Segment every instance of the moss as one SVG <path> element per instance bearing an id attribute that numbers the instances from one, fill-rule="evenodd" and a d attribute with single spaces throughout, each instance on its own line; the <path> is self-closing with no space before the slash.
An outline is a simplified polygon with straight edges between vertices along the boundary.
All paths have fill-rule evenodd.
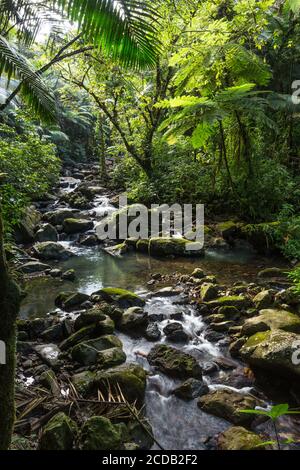
<path id="1" fill-rule="evenodd" d="M 212 307 L 232 306 L 238 308 L 246 308 L 249 304 L 249 302 L 247 298 L 240 296 L 225 296 L 223 297 L 219 297 L 218 299 L 208 302 L 208 305 Z"/>
<path id="2" fill-rule="evenodd" d="M 105 288 L 101 290 L 100 289 L 99 293 L 105 301 L 116 302 L 121 306 L 125 308 L 133 306 L 141 306 L 145 305 L 145 301 L 136 294 L 130 291 L 124 289 L 116 288 Z"/>
<path id="3" fill-rule="evenodd" d="M 150 364 L 156 367 L 168 376 L 178 378 L 184 379 L 191 378 L 201 379 L 202 375 L 201 368 L 198 363 L 194 357 L 179 350 L 165 345 L 161 344 L 153 347 L 148 356 L 148 360 Z"/>
<path id="4" fill-rule="evenodd" d="M 270 337 L 271 332 L 269 331 L 265 331 L 263 332 L 259 332 L 249 338 L 245 344 L 245 346 L 243 347 L 247 348 L 256 346 L 262 342 L 266 340 Z"/>
<path id="5" fill-rule="evenodd" d="M 67 416 L 62 412 L 54 416 L 47 424 L 44 428 L 41 436 L 40 443 L 40 450 L 72 450 L 74 442 L 77 432 L 78 432 L 76 424 Z"/>
<path id="6" fill-rule="evenodd" d="M 262 446 L 263 442 L 262 438 L 258 435 L 242 427 L 231 427 L 218 437 L 218 448 L 221 450 L 228 451 L 241 450 L 239 451 L 263 449 L 265 448 Z"/>
<path id="7" fill-rule="evenodd" d="M 82 446 L 83 450 L 95 451 L 96 450 L 116 450 L 120 449 L 121 445 L 122 438 L 122 434 L 119 426 L 115 426 L 111 423 L 109 419 L 101 416 L 94 416 L 88 420 L 85 424 L 82 429 Z"/>

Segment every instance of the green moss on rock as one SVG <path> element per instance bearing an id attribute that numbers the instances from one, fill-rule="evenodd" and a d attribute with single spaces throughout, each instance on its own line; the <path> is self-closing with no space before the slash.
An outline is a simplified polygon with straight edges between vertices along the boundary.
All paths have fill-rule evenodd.
<path id="1" fill-rule="evenodd" d="M 41 450 L 72 450 L 75 439 L 78 431 L 76 425 L 67 415 L 62 412 L 60 412 L 53 417 L 47 424 L 43 429 L 40 440 L 39 446 Z"/>

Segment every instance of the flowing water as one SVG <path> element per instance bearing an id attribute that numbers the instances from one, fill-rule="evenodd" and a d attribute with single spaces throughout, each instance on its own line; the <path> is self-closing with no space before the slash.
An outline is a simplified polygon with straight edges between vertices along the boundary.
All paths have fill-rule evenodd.
<path id="1" fill-rule="evenodd" d="M 181 296 L 166 297 L 149 295 L 150 288 L 148 284 L 152 273 L 171 274 L 175 272 L 190 273 L 197 267 L 203 268 L 207 274 L 216 275 L 219 282 L 230 285 L 238 281 L 254 281 L 259 269 L 270 265 L 270 260 L 259 258 L 247 248 L 241 247 L 235 250 L 219 252 L 208 251 L 203 259 L 185 259 L 164 260 L 154 259 L 142 254 L 130 254 L 123 258 L 115 258 L 106 253 L 98 247 L 88 248 L 77 245 L 75 241 L 70 240 L 62 242 L 77 255 L 66 261 L 52 265 L 64 269 L 75 269 L 77 277 L 75 282 L 60 281 L 60 279 L 37 277 L 30 280 L 26 286 L 27 295 L 22 304 L 21 318 L 33 318 L 45 316 L 55 308 L 54 300 L 59 292 L 77 290 L 89 294 L 108 286 L 125 288 L 137 292 L 147 300 L 146 308 L 149 314 L 163 314 L 164 320 L 158 324 L 162 334 L 161 342 L 167 342 L 162 329 L 170 321 L 170 314 L 182 313 L 181 323 L 192 338 L 188 344 L 180 348 L 193 355 L 203 364 L 210 364 L 215 358 L 227 355 L 226 343 L 213 344 L 205 338 L 205 325 L 192 306 L 184 303 Z M 202 412 L 196 405 L 196 400 L 186 402 L 175 397 L 171 392 L 180 381 L 172 380 L 161 374 L 151 371 L 145 356 L 154 345 L 145 339 L 133 339 L 123 334 L 119 334 L 124 346 L 128 362 L 137 362 L 150 372 L 146 395 L 146 413 L 153 427 L 155 437 L 165 449 L 184 450 L 205 449 L 205 442 L 209 436 L 213 436 L 230 426 L 227 422 Z M 219 370 L 211 379 L 208 375 L 203 378 L 211 389 L 228 386 L 246 393 L 249 389 L 235 383 L 226 382 L 228 374 Z M 91 213 L 97 219 L 102 217 L 107 210 L 114 211 L 107 196 L 97 196 Z M 64 191 L 68 192 L 76 187 L 79 181 L 71 180 L 69 184 L 63 183 Z"/>

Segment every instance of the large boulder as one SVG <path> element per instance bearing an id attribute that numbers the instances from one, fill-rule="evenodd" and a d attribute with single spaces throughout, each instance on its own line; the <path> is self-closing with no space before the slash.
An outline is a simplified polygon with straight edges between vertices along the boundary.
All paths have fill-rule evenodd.
<path id="1" fill-rule="evenodd" d="M 148 323 L 148 316 L 146 312 L 142 308 L 138 307 L 131 307 L 125 311 L 119 324 L 118 327 L 119 330 L 135 336 L 138 336 L 144 333 L 147 327 Z"/>
<path id="2" fill-rule="evenodd" d="M 146 387 L 146 379 L 147 375 L 145 370 L 137 364 L 126 364 L 103 371 L 97 371 L 95 372 L 87 371 L 76 374 L 72 377 L 72 382 L 77 390 L 84 396 L 86 396 L 95 391 L 99 390 L 106 394 L 108 390 L 107 385 L 109 384 L 112 390 L 119 391 L 120 388 L 125 398 L 131 403 L 137 402 L 138 405 L 143 405 Z"/>
<path id="3" fill-rule="evenodd" d="M 58 240 L 58 233 L 55 227 L 50 224 L 45 224 L 36 232 L 35 237 L 35 242 L 43 242 L 50 241 L 57 242 Z"/>
<path id="4" fill-rule="evenodd" d="M 231 427 L 224 432 L 218 436 L 218 449 L 224 451 L 246 451 L 253 450 L 264 449 L 263 443 L 263 439 L 258 435 L 242 427 L 234 426 L 236 427 Z"/>
<path id="5" fill-rule="evenodd" d="M 77 433 L 78 432 L 76 424 L 65 414 L 62 411 L 53 417 L 47 424 L 44 428 L 42 432 L 39 444 L 39 448 L 42 450 L 72 450 Z"/>
<path id="6" fill-rule="evenodd" d="M 112 424 L 108 418 L 101 416 L 94 416 L 86 421 L 82 429 L 81 433 L 82 449 L 90 451 L 103 450 L 111 451 L 121 449 L 122 435 L 121 431 L 119 427 Z"/>
<path id="7" fill-rule="evenodd" d="M 143 299 L 133 292 L 118 288 L 104 288 L 99 291 L 93 294 L 98 295 L 103 298 L 106 302 L 117 303 L 121 308 L 140 307 L 144 307 L 145 303 L 144 299 Z"/>
<path id="8" fill-rule="evenodd" d="M 202 378 L 202 369 L 194 357 L 179 350 L 163 344 L 160 344 L 153 347 L 148 355 L 148 361 L 150 365 L 154 366 L 162 372 L 171 377 L 183 379 L 193 378 L 200 379 Z"/>
<path id="9" fill-rule="evenodd" d="M 59 364 L 59 356 L 61 352 L 59 347 L 57 345 L 53 344 L 49 343 L 51 344 L 46 344 L 36 345 L 34 349 L 35 349 L 36 353 L 41 357 L 42 361 L 54 369 L 58 368 Z"/>
<path id="10" fill-rule="evenodd" d="M 28 244 L 34 241 L 34 235 L 37 227 L 41 221 L 41 214 L 32 206 L 25 209 L 21 220 L 16 228 L 15 227 L 14 237 L 17 243 L 24 244 Z"/>
<path id="11" fill-rule="evenodd" d="M 48 265 L 37 261 L 30 261 L 30 262 L 23 264 L 20 269 L 24 274 L 32 274 L 45 272 L 47 270 L 52 268 Z"/>
<path id="12" fill-rule="evenodd" d="M 272 330 L 263 332 L 257 333 L 249 338 L 247 342 L 240 348 L 240 356 L 252 366 L 256 366 L 262 369 L 267 370 L 281 376 L 291 377 L 293 376 L 299 378 L 300 374 L 299 353 L 300 335 L 299 335 L 281 330 Z M 295 360 L 292 359 L 296 354 Z"/>
<path id="13" fill-rule="evenodd" d="M 182 238 L 152 238 L 148 240 L 139 240 L 136 244 L 136 250 L 142 252 L 147 252 L 149 255 L 161 257 L 172 256 L 186 256 L 191 257 L 200 256 L 204 256 L 204 248 L 200 246 L 198 242 L 192 242 Z"/>
<path id="14" fill-rule="evenodd" d="M 69 218 L 64 220 L 63 225 L 63 229 L 65 233 L 70 234 L 80 233 L 85 232 L 92 229 L 94 225 L 94 221 L 83 219 Z"/>
<path id="15" fill-rule="evenodd" d="M 100 354 L 103 351 L 107 351 L 113 349 L 115 350 L 114 358 L 115 356 L 114 362 L 118 362 L 117 356 L 119 356 L 119 364 L 122 364 L 124 362 L 124 354 L 117 354 L 118 352 L 122 352 L 122 342 L 115 336 L 111 335 L 107 335 L 91 340 L 83 341 L 72 348 L 71 354 L 73 360 L 85 366 L 95 364 L 99 362 L 103 364 L 104 363 L 108 364 L 108 357 Z M 105 356 L 107 360 L 105 362 Z"/>
<path id="16" fill-rule="evenodd" d="M 203 283 L 200 291 L 201 299 L 203 302 L 207 302 L 216 299 L 218 296 L 218 289 L 214 284 L 210 283 Z"/>
<path id="17" fill-rule="evenodd" d="M 63 247 L 61 244 L 53 242 L 42 242 L 40 243 L 36 243 L 33 247 L 34 254 L 40 259 L 45 260 L 66 260 L 72 256 L 73 256 L 73 253 Z"/>
<path id="18" fill-rule="evenodd" d="M 242 335 L 251 336 L 259 332 L 278 329 L 294 333 L 300 333 L 300 317 L 297 315 L 290 312 L 284 310 L 270 309 L 261 310 L 259 315 L 255 317 L 246 320 L 243 326 L 242 331 Z"/>
<path id="19" fill-rule="evenodd" d="M 74 210 L 66 208 L 62 208 L 52 212 L 49 212 L 44 215 L 44 219 L 48 221 L 51 224 L 56 226 L 58 225 L 62 225 L 65 219 L 72 218 L 76 218 L 80 215 L 79 211 Z"/>
<path id="20" fill-rule="evenodd" d="M 231 306 L 235 307 L 240 310 L 246 309 L 252 303 L 247 298 L 241 295 L 239 296 L 228 296 L 220 297 L 216 299 L 209 302 L 208 301 L 208 306 L 211 308 L 223 307 L 224 306 Z"/>
<path id="21" fill-rule="evenodd" d="M 245 395 L 229 389 L 210 391 L 207 395 L 200 397 L 197 403 L 200 408 L 205 412 L 226 420 L 238 425 L 249 425 L 256 415 L 251 414 L 241 413 L 240 410 L 253 410 L 258 404 L 258 400 L 249 395 Z"/>
<path id="22" fill-rule="evenodd" d="M 167 338 L 170 342 L 184 343 L 188 342 L 189 338 L 189 336 L 184 329 L 181 323 L 177 322 L 171 322 L 173 323 L 168 323 L 163 330 L 163 331 Z"/>
<path id="23" fill-rule="evenodd" d="M 102 335 L 110 334 L 113 333 L 113 327 L 114 325 L 111 319 L 109 324 L 106 320 L 102 322 L 102 321 L 86 326 L 77 331 L 71 335 L 64 341 L 60 345 L 61 350 L 67 350 L 81 342 L 86 340 L 98 338 Z"/>
<path id="24" fill-rule="evenodd" d="M 256 308 L 260 310 L 268 308 L 272 306 L 274 301 L 274 295 L 273 291 L 269 290 L 263 290 L 256 295 L 253 300 L 254 303 Z"/>

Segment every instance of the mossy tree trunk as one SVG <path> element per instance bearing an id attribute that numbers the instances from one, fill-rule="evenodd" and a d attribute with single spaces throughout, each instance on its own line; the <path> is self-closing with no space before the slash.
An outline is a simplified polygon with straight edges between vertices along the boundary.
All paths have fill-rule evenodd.
<path id="1" fill-rule="evenodd" d="M 15 417 L 14 389 L 16 357 L 16 318 L 19 310 L 20 294 L 18 287 L 10 278 L 7 265 L 4 247 L 4 235 L 1 208 L 0 204 L 0 339 L 5 345 L 5 349 L 6 355 L 5 364 L 0 364 L 0 450 L 7 450 L 10 446 Z"/>

